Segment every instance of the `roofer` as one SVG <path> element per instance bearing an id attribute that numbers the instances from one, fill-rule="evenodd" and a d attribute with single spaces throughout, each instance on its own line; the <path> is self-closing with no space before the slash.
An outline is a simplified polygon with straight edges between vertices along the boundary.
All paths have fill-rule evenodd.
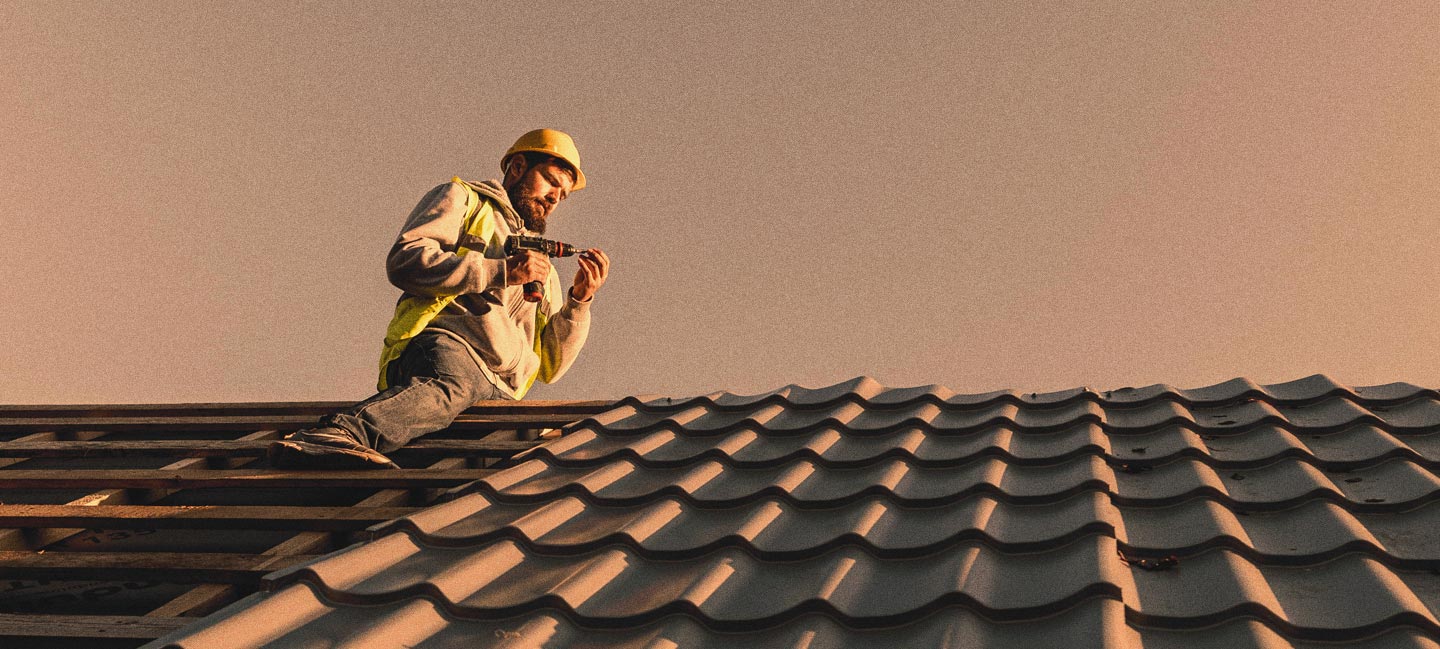
<path id="1" fill-rule="evenodd" d="M 539 129 L 522 135 L 501 159 L 502 181 L 467 182 L 457 177 L 426 194 L 406 221 L 386 260 L 389 281 L 403 291 L 386 334 L 380 362 L 379 393 L 349 409 L 322 417 L 317 428 L 298 431 L 269 446 L 271 463 L 286 468 L 396 468 L 385 455 L 415 438 L 449 426 L 460 412 L 480 399 L 521 399 L 536 379 L 552 383 L 569 368 L 588 337 L 590 303 L 608 276 L 609 260 L 604 252 L 593 248 L 579 253 L 579 269 L 569 290 L 562 293 L 558 275 L 545 254 L 525 249 L 507 256 L 504 243 L 512 235 L 543 235 L 549 215 L 569 194 L 586 186 L 579 155 L 571 137 L 559 130 Z M 539 281 L 542 286 L 539 302 L 526 301 L 521 285 Z"/>

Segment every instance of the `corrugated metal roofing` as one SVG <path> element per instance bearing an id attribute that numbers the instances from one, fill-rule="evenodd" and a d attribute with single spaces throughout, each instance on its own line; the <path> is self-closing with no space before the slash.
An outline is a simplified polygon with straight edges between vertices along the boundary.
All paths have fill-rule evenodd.
<path id="1" fill-rule="evenodd" d="M 1161 386 L 1100 392 L 954 394 L 939 387 L 888 389 L 866 378 L 814 390 L 792 386 L 759 396 L 720 394 L 688 399 L 628 399 L 528 454 L 514 467 L 454 491 L 452 501 L 372 529 L 373 540 L 267 577 L 268 589 L 152 645 L 169 647 L 338 646 L 485 647 L 881 647 L 908 646 L 1281 647 L 1285 646 L 1436 647 L 1440 634 L 1440 434 L 1440 393 L 1404 384 L 1351 389 L 1318 376 L 1268 387 L 1238 380 L 1192 391 Z"/>

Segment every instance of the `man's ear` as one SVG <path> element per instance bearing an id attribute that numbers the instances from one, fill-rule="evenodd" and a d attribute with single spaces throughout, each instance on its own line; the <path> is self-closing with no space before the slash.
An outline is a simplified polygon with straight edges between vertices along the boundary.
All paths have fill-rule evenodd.
<path id="1" fill-rule="evenodd" d="M 528 169 L 527 160 L 523 155 L 518 154 L 514 154 L 507 160 L 504 178 L 502 184 L 507 188 L 519 180 Z"/>

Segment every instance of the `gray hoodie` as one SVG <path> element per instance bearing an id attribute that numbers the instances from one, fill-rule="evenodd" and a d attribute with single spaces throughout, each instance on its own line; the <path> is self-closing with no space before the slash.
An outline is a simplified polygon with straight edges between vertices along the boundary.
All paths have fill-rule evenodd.
<path id="1" fill-rule="evenodd" d="M 539 369 L 540 360 L 534 349 L 537 304 L 524 301 L 521 286 L 505 286 L 505 254 L 496 245 L 461 256 L 455 254 L 464 219 L 474 197 L 466 186 L 491 201 L 498 216 L 495 225 L 501 241 L 513 233 L 528 234 L 499 182 L 489 180 L 478 183 L 452 182 L 440 185 L 427 193 L 408 218 L 387 257 L 386 268 L 390 282 L 409 295 L 427 296 L 452 295 L 459 296 L 428 325 L 427 330 L 438 330 L 465 343 L 489 379 L 510 396 L 522 391 Z M 540 335 L 543 348 L 557 357 L 558 365 L 552 381 L 564 374 L 586 341 L 589 327 L 589 302 L 575 301 L 563 288 L 553 267 L 545 283 L 544 297 L 538 304 L 550 318 Z"/>

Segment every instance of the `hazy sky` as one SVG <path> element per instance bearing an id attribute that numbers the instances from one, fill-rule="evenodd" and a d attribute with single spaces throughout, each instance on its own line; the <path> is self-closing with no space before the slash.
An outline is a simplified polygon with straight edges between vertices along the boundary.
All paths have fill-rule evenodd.
<path id="1" fill-rule="evenodd" d="M 457 174 L 475 180 L 498 176 L 498 157 L 520 133 L 543 125 L 573 133 L 590 183 L 554 213 L 550 235 L 611 254 L 613 276 L 597 298 L 589 344 L 569 375 L 534 398 L 607 398 L 639 393 L 759 392 L 791 383 L 820 386 L 866 373 L 891 386 L 937 383 L 964 392 L 1213 383 L 1240 375 L 1271 383 L 1323 372 L 1352 385 L 1405 381 L 1439 387 L 1440 244 L 1440 2 L 1045 2 L 411 3 L 7 2 L 0 4 L 0 216 L 6 245 L 0 259 L 0 403 L 360 399 L 372 393 L 381 338 L 399 291 L 386 282 L 383 259 L 403 220 L 425 191 Z M 557 262 L 567 285 L 576 262 Z"/>

